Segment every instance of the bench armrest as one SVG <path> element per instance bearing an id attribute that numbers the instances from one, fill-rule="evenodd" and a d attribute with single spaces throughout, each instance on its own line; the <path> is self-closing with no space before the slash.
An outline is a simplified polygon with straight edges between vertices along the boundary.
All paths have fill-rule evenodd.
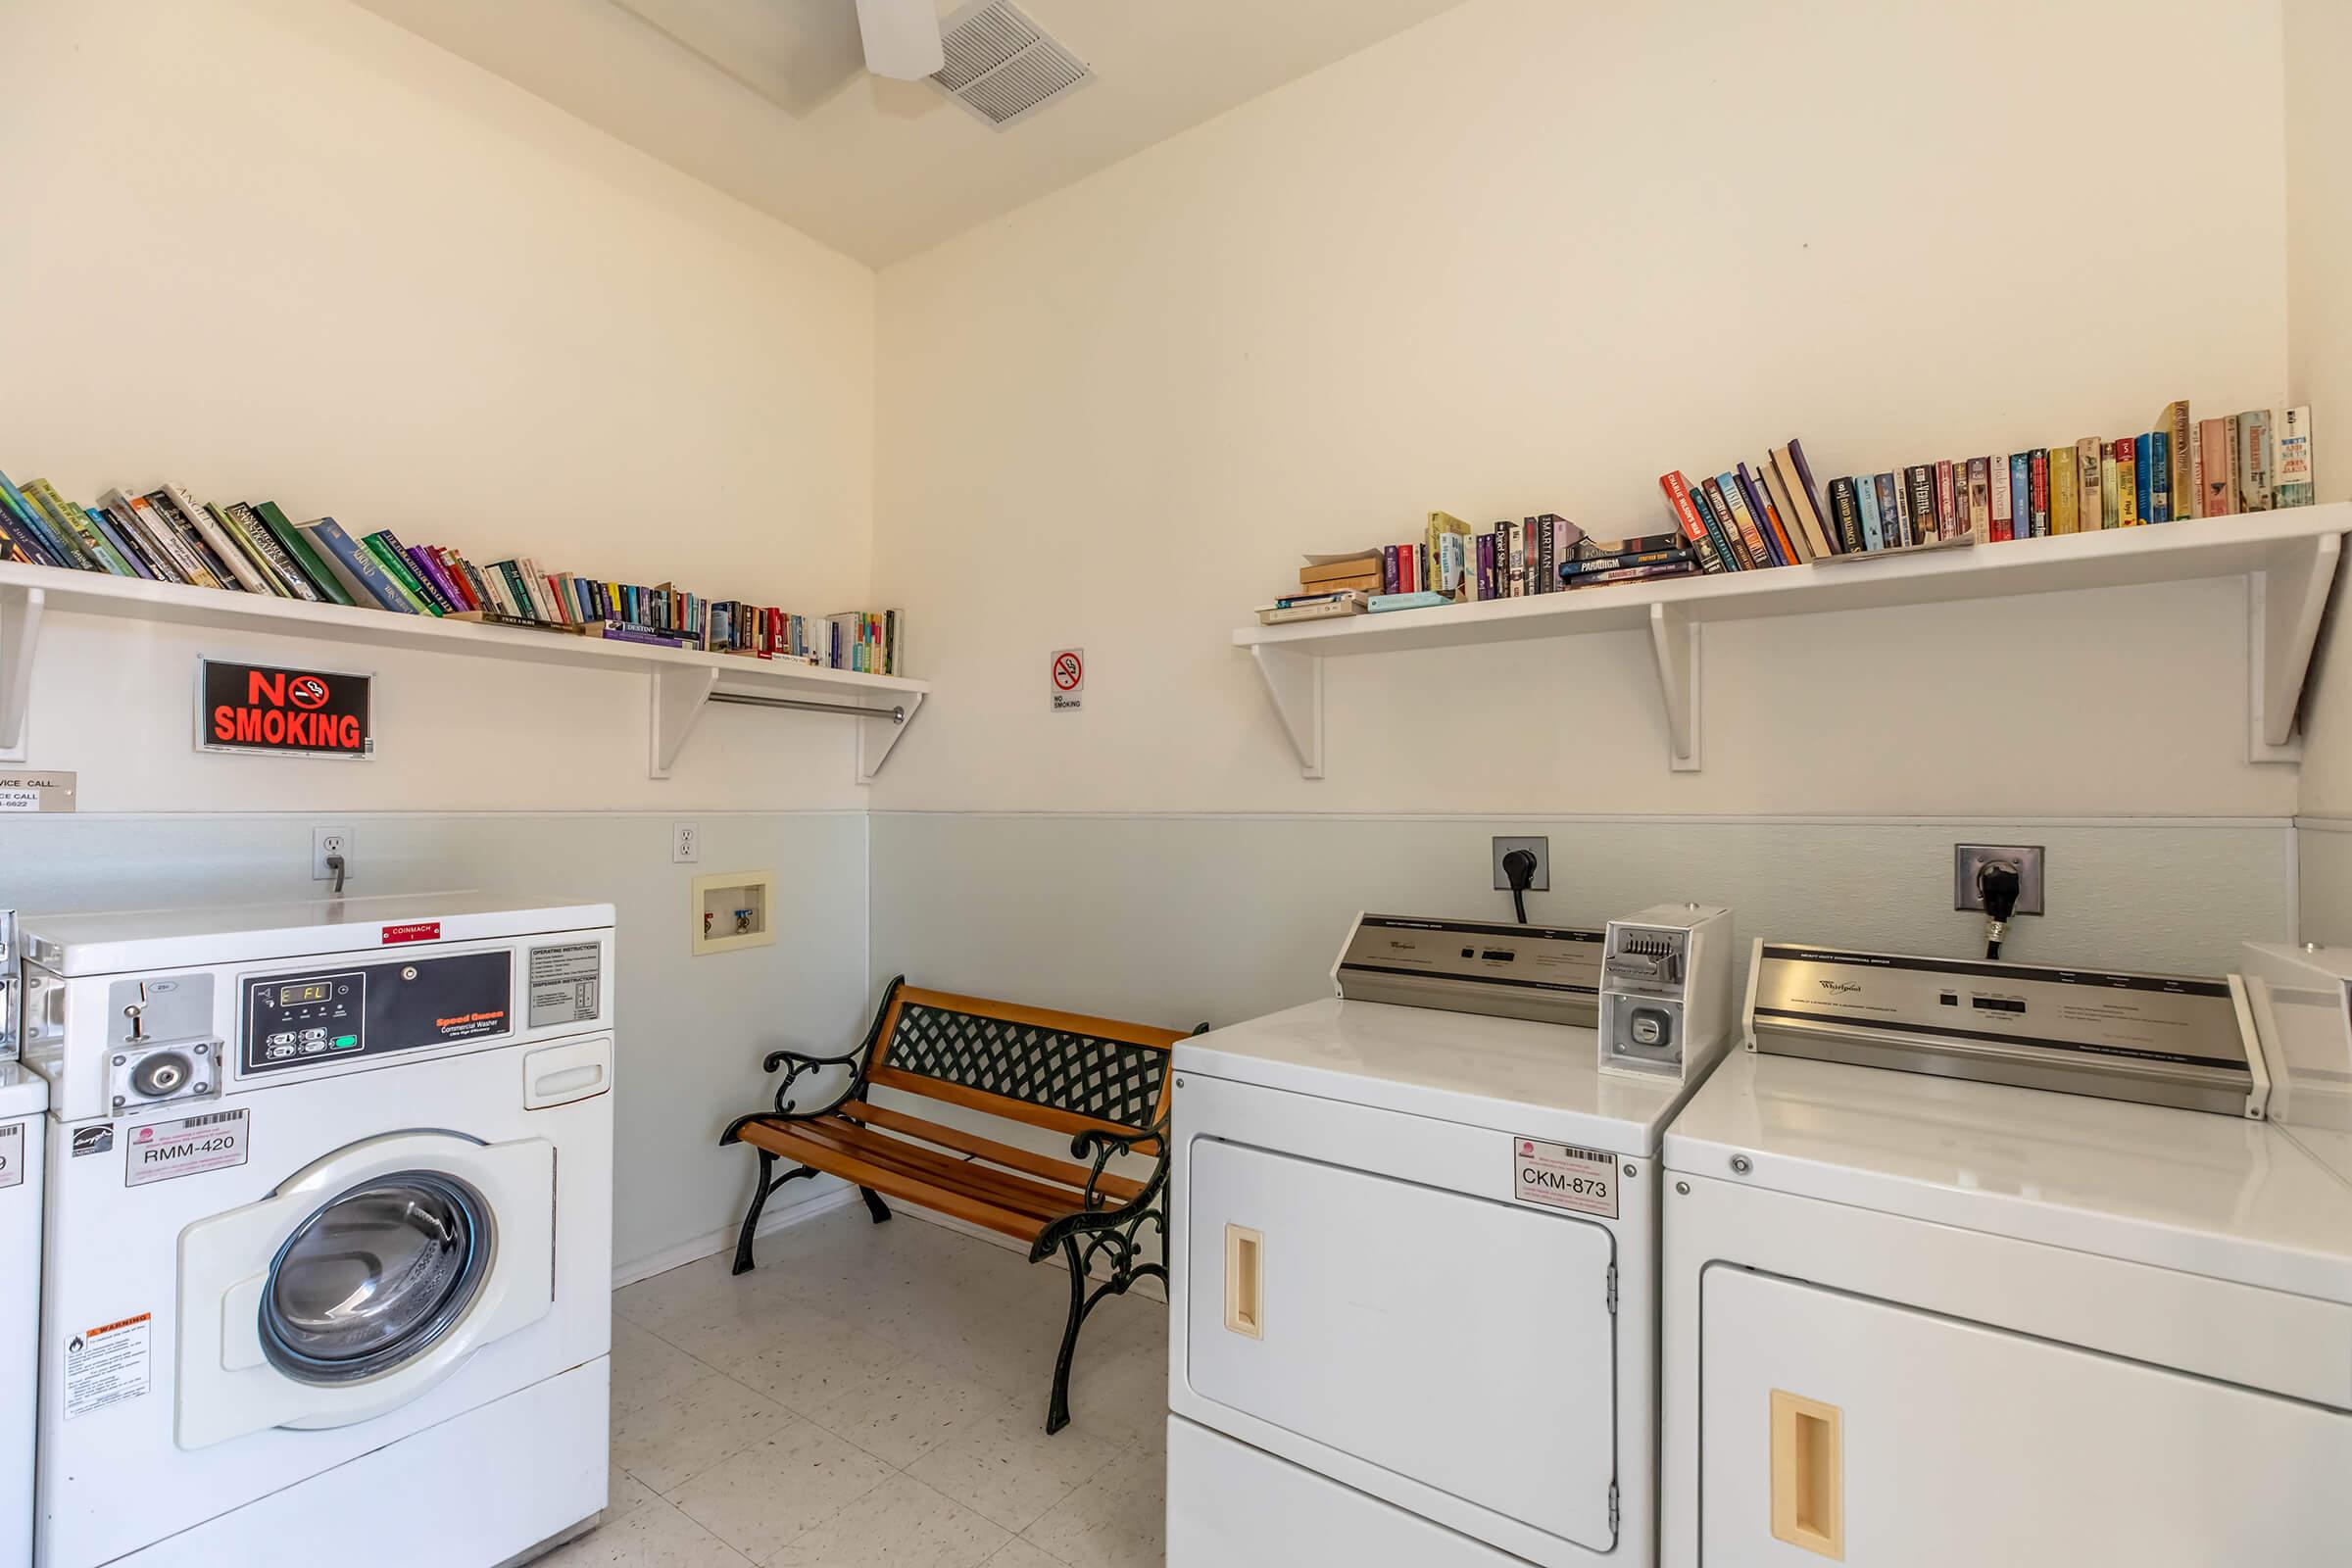
<path id="1" fill-rule="evenodd" d="M 1074 1136 L 1071 1147 L 1074 1158 L 1093 1158 L 1085 1190 L 1086 1209 L 1052 1221 L 1037 1237 L 1030 1253 L 1033 1263 L 1048 1256 L 1068 1238 L 1086 1233 L 1126 1232 L 1147 1216 L 1156 1216 L 1159 1197 L 1166 1179 L 1168 1121 L 1164 1118 L 1152 1129 L 1122 1133 L 1091 1128 Z M 1143 1146 L 1156 1146 L 1157 1156 L 1142 1192 L 1125 1204 L 1106 1208 L 1098 1189 L 1101 1178 L 1113 1156 L 1137 1152 Z"/>

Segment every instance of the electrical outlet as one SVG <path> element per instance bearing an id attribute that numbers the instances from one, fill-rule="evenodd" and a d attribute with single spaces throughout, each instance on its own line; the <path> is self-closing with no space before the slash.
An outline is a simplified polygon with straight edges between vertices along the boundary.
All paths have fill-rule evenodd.
<path id="1" fill-rule="evenodd" d="M 1503 858 L 1512 850 L 1526 849 L 1536 857 L 1536 867 L 1530 891 L 1549 891 L 1548 838 L 1543 836 L 1521 837 L 1497 836 L 1492 839 L 1493 885 L 1495 890 L 1506 890 L 1511 886 L 1503 868 Z"/>
<path id="2" fill-rule="evenodd" d="M 330 855 L 344 858 L 347 881 L 350 873 L 351 846 L 351 830 L 345 827 L 318 827 L 314 829 L 313 880 L 331 880 L 335 872 L 327 862 Z"/>
<path id="3" fill-rule="evenodd" d="M 698 863 L 700 845 L 698 824 L 691 822 L 673 822 L 673 863 Z"/>
<path id="4" fill-rule="evenodd" d="M 1984 904 L 1977 880 L 1980 868 L 1988 862 L 2007 861 L 2018 866 L 2020 877 L 2020 892 L 2014 915 L 2044 915 L 2044 848 L 2039 846 L 2007 846 L 1955 844 L 1954 909 L 1983 911 Z"/>

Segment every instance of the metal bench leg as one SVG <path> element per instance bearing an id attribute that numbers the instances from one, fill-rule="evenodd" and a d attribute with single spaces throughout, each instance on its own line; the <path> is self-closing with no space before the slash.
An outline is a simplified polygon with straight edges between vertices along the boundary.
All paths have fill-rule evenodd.
<path id="1" fill-rule="evenodd" d="M 1075 1236 L 1064 1241 L 1064 1250 L 1070 1277 L 1070 1309 L 1055 1365 L 1047 1428 L 1049 1435 L 1056 1433 L 1069 1423 L 1068 1383 L 1080 1329 L 1089 1307 L 1089 1277 L 1081 1257 Z"/>
<path id="2" fill-rule="evenodd" d="M 888 1221 L 892 1216 L 892 1212 L 878 1194 L 873 1190 L 861 1187 L 859 1191 L 873 1222 L 877 1224 Z"/>
<path id="3" fill-rule="evenodd" d="M 759 1152 L 760 1161 L 758 1185 L 741 1226 L 731 1274 L 738 1275 L 752 1270 L 755 1265 L 753 1251 L 755 1233 L 766 1200 L 779 1188 L 794 1178 L 816 1176 L 817 1172 L 808 1166 L 798 1166 L 781 1176 L 770 1179 L 776 1156 L 762 1149 Z"/>

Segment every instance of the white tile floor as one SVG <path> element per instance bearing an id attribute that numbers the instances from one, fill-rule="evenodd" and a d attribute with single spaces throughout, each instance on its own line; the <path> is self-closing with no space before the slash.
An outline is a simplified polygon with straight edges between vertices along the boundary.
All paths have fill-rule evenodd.
<path id="1" fill-rule="evenodd" d="M 626 1287 L 614 1294 L 612 1496 L 605 1524 L 541 1561 L 555 1568 L 1154 1568 L 1162 1562 L 1166 1308 L 1138 1295 L 1106 1300 L 1086 1323 L 1072 1376 L 1072 1425 L 1049 1439 L 1043 1420 L 1067 1297 L 1067 1274 L 905 1213 L 878 1227 L 855 1204 L 760 1241 L 757 1271 L 733 1278 L 725 1254 Z"/>

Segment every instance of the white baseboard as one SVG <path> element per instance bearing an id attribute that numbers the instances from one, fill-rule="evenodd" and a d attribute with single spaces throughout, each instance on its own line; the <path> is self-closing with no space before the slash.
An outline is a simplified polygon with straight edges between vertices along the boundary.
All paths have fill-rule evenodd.
<path id="1" fill-rule="evenodd" d="M 732 1249 L 739 1233 L 739 1224 L 713 1231 L 613 1267 L 612 1288 L 616 1289 Z M 824 1186 L 811 1196 L 788 1204 L 771 1203 L 754 1234 L 762 1238 L 815 1218 L 858 1200 L 857 1188 L 826 1177 Z"/>

